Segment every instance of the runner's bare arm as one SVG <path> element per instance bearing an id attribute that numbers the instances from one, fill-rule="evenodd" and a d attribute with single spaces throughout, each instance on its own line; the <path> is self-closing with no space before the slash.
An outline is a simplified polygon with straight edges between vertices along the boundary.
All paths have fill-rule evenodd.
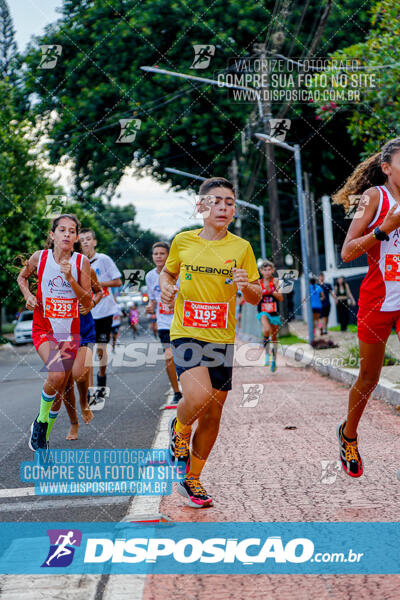
<path id="1" fill-rule="evenodd" d="M 30 292 L 29 287 L 28 281 L 33 272 L 37 269 L 40 253 L 42 251 L 36 251 L 29 259 L 27 263 L 23 268 L 19 274 L 17 281 L 18 284 L 26 302 L 26 307 L 30 310 L 34 310 L 37 306 L 37 300 L 35 296 Z"/>
<path id="2" fill-rule="evenodd" d="M 354 306 L 356 303 L 354 297 L 352 294 L 351 290 L 348 284 L 346 283 L 345 282 L 346 291 L 347 289 L 347 294 L 350 299 L 351 302 Z"/>
<path id="3" fill-rule="evenodd" d="M 262 290 L 260 285 L 259 280 L 248 283 L 246 287 L 241 290 L 243 294 L 245 301 L 250 304 L 257 305 L 261 299 L 262 295 Z"/>
<path id="4" fill-rule="evenodd" d="M 148 305 L 146 306 L 145 313 L 150 314 L 154 312 L 155 312 L 157 303 L 155 299 L 149 299 Z"/>
<path id="5" fill-rule="evenodd" d="M 91 279 L 91 287 L 94 294 L 92 298 L 94 307 L 102 298 L 102 286 L 101 288 L 99 281 L 98 283 L 97 275 L 93 268 L 90 269 Z"/>
<path id="6" fill-rule="evenodd" d="M 341 251 L 341 257 L 346 262 L 351 261 L 358 257 L 375 245 L 378 241 L 371 232 L 366 235 L 364 233 L 370 222 L 374 219 L 379 203 L 379 191 L 375 188 L 369 188 L 363 195 L 360 201 L 359 207 L 354 215 Z M 379 228 L 383 231 L 388 234 L 395 229 L 400 226 L 400 211 L 395 213 L 398 206 L 394 205 L 388 212 Z"/>
<path id="7" fill-rule="evenodd" d="M 261 299 L 262 295 L 262 289 L 260 284 L 258 280 L 251 282 L 248 281 L 248 274 L 246 270 L 238 268 L 232 268 L 233 276 L 233 281 L 236 283 L 237 287 L 243 294 L 245 301 L 249 303 L 254 305 L 258 304 Z"/>
<path id="8" fill-rule="evenodd" d="M 161 301 L 168 306 L 174 303 L 175 294 L 178 290 L 176 283 L 178 278 L 178 274 L 174 274 L 168 271 L 164 266 L 160 274 L 159 279 L 159 283 L 161 290 Z"/>
<path id="9" fill-rule="evenodd" d="M 90 264 L 88 258 L 83 256 L 79 282 L 74 279 L 72 275 L 70 262 L 66 261 L 60 262 L 60 270 L 63 272 L 66 279 L 71 286 L 79 301 L 85 309 L 92 309 L 91 287 Z"/>
<path id="10" fill-rule="evenodd" d="M 102 287 L 120 287 L 122 284 L 122 282 L 120 278 L 115 278 L 117 279 L 107 280 L 109 281 L 100 282 Z"/>

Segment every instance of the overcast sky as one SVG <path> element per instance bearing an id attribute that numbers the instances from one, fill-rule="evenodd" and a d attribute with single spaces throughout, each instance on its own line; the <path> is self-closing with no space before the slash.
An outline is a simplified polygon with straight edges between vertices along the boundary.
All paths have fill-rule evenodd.
<path id="1" fill-rule="evenodd" d="M 164 237 L 172 235 L 182 227 L 199 222 L 191 219 L 193 199 L 187 192 L 176 193 L 168 191 L 168 186 L 161 185 L 148 177 L 139 180 L 125 176 L 122 180 L 118 190 L 121 197 L 112 201 L 117 204 L 126 204 L 133 203 L 137 210 L 137 219 L 142 228 L 149 228 L 158 233 L 162 233 Z M 20 50 L 24 50 L 32 35 L 40 35 L 47 24 L 55 21 L 60 16 L 55 10 L 62 6 L 62 0 L 8 0 L 10 10 L 16 32 L 16 40 Z M 57 172 L 67 191 L 70 178 L 66 169 L 57 168 Z"/>

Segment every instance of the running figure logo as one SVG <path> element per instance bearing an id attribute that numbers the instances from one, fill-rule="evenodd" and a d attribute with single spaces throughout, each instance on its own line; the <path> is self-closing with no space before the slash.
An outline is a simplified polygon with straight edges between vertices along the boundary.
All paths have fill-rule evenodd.
<path id="1" fill-rule="evenodd" d="M 283 294 L 292 292 L 294 285 L 294 283 L 298 278 L 299 273 L 298 270 L 290 269 L 278 269 L 277 272 L 279 281 L 280 289 Z"/>
<path id="2" fill-rule="evenodd" d="M 365 209 L 368 205 L 370 200 L 369 196 L 365 194 L 360 195 L 348 195 L 349 202 L 349 206 L 345 215 L 345 219 L 359 219 L 364 215 Z"/>
<path id="3" fill-rule="evenodd" d="M 39 67 L 43 69 L 52 69 L 56 66 L 58 59 L 62 52 L 62 45 L 42 45 L 40 47 L 42 52 L 41 61 Z"/>
<path id="4" fill-rule="evenodd" d="M 144 279 L 145 272 L 141 269 L 126 269 L 122 272 L 124 272 L 125 284 L 130 291 L 139 291 L 140 286 L 140 282 Z"/>
<path id="5" fill-rule="evenodd" d="M 243 403 L 240 405 L 241 407 L 252 408 L 257 406 L 260 398 L 264 390 L 264 384 L 242 384 L 243 394 Z"/>
<path id="6" fill-rule="evenodd" d="M 49 355 L 45 363 L 41 369 L 41 372 L 66 372 L 71 369 L 76 355 L 76 350 L 79 344 L 80 337 L 79 334 L 70 334 L 70 340 L 58 344 L 54 342 L 50 342 L 50 348 Z"/>
<path id="7" fill-rule="evenodd" d="M 340 460 L 334 461 L 321 460 L 321 468 L 320 483 L 331 485 L 335 482 L 338 474 L 341 470 Z"/>
<path id="8" fill-rule="evenodd" d="M 209 66 L 211 59 L 215 54 L 215 45 L 198 45 L 194 44 L 193 48 L 195 55 L 194 59 L 190 68 L 193 69 L 205 69 Z"/>
<path id="9" fill-rule="evenodd" d="M 270 131 L 270 136 L 280 140 L 284 141 L 287 133 L 290 129 L 291 123 L 291 119 L 269 119 Z"/>
<path id="10" fill-rule="evenodd" d="M 66 208 L 67 202 L 67 196 L 63 195 L 46 195 L 46 203 L 45 210 L 44 214 L 42 218 L 47 219 L 52 219 L 63 213 L 69 212 Z"/>
<path id="11" fill-rule="evenodd" d="M 119 121 L 121 129 L 120 133 L 115 143 L 131 143 L 135 140 L 137 133 L 140 129 L 141 125 L 141 119 L 136 119 L 130 118 L 132 119 L 120 119 Z"/>
<path id="12" fill-rule="evenodd" d="M 53 530 L 46 530 L 49 537 L 50 547 L 48 555 L 41 567 L 66 567 L 71 564 L 74 556 L 75 548 L 80 546 L 82 538 L 82 532 L 79 530 L 64 530 L 57 529 Z"/>

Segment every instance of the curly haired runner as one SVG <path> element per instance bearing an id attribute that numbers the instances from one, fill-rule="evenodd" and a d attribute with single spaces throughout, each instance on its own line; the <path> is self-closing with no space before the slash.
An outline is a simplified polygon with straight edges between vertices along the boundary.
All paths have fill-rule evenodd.
<path id="1" fill-rule="evenodd" d="M 359 376 L 350 391 L 347 419 L 338 425 L 337 432 L 340 449 L 340 458 L 345 472 L 352 477 L 360 477 L 363 472 L 362 460 L 358 450 L 357 428 L 370 395 L 378 383 L 383 362 L 386 343 L 393 326 L 400 332 L 400 147 L 400 137 L 390 141 L 377 153 L 359 165 L 343 187 L 333 198 L 336 203 L 343 204 L 347 210 L 350 205 L 351 196 L 362 195 L 342 248 L 342 259 L 348 263 L 363 254 L 367 254 L 369 269 L 361 285 L 357 321 L 357 332 L 359 340 L 360 368 Z"/>
<path id="2" fill-rule="evenodd" d="M 170 448 L 171 460 L 181 460 L 187 463 L 185 479 L 178 484 L 178 492 L 187 499 L 189 505 L 198 508 L 210 506 L 213 500 L 200 483 L 200 474 L 217 438 L 223 406 L 232 384 L 233 345 L 235 337 L 235 302 L 237 290 L 241 290 L 246 301 L 256 306 L 262 296 L 258 271 L 253 251 L 249 243 L 226 230 L 235 215 L 235 197 L 233 185 L 224 178 L 211 178 L 202 183 L 199 193 L 201 198 L 197 206 L 204 218 L 204 228 L 180 233 L 174 238 L 168 259 L 160 275 L 161 301 L 168 306 L 173 304 L 176 292 L 178 292 L 170 334 L 174 362 L 182 387 L 183 396 L 177 405 L 177 417 L 170 423 Z M 192 426 L 196 420 L 198 425 L 193 437 L 191 454 L 189 450 Z M 179 291 L 175 284 L 180 274 Z"/>

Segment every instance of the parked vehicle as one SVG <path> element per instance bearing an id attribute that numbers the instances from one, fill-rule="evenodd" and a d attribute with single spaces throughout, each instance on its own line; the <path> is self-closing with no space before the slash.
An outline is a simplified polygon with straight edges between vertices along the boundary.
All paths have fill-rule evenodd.
<path id="1" fill-rule="evenodd" d="M 14 331 L 14 339 L 16 344 L 32 342 L 32 335 L 33 315 L 33 311 L 22 311 L 17 321 Z"/>

